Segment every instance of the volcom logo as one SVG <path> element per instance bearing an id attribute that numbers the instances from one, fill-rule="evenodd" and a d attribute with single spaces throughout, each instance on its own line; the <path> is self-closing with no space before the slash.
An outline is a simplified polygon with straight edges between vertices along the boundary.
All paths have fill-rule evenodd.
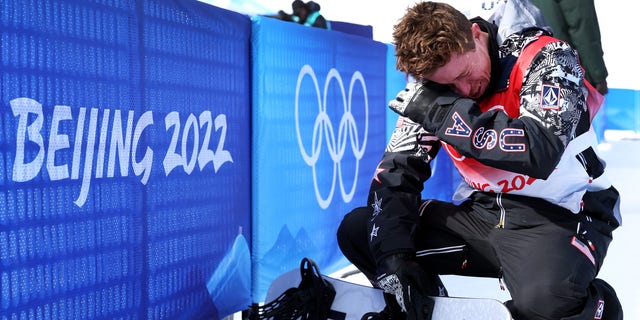
<path id="1" fill-rule="evenodd" d="M 546 109 L 557 110 L 560 104 L 560 97 L 559 99 L 560 91 L 558 86 L 542 85 L 541 105 L 542 109 Z"/>
<path id="2" fill-rule="evenodd" d="M 365 153 L 368 131 L 368 101 L 365 81 L 359 70 L 353 73 L 349 86 L 348 99 L 345 90 L 342 79 L 338 71 L 333 68 L 328 72 L 324 86 L 324 94 L 321 96 L 318 80 L 311 66 L 305 64 L 300 70 L 297 82 L 295 97 L 295 121 L 297 138 L 301 154 L 306 164 L 312 168 L 313 181 L 317 200 L 321 208 L 326 209 L 331 203 L 336 187 L 336 180 L 339 182 L 342 198 L 346 204 L 351 201 L 356 190 L 359 162 Z M 311 142 L 311 154 L 307 153 L 301 132 L 300 115 L 300 94 L 302 81 L 306 76 L 310 77 L 314 85 L 318 106 L 318 113 L 314 121 Z M 326 148 L 333 163 L 333 172 L 330 190 L 327 196 L 322 196 L 318 180 L 318 173 L 317 164 L 326 139 Z M 342 96 L 343 112 L 342 116 L 337 127 L 337 136 L 334 130 L 335 126 L 332 122 L 327 111 L 327 102 L 331 80 L 335 80 Z M 355 170 L 354 179 L 350 190 L 346 190 L 342 175 L 342 162 L 348 143 L 355 159 Z M 359 82 L 363 92 L 365 113 L 363 119 L 356 120 L 352 111 L 352 100 L 355 83 Z M 364 124 L 364 131 L 359 133 L 358 124 Z M 363 141 L 359 141 L 362 135 Z"/>

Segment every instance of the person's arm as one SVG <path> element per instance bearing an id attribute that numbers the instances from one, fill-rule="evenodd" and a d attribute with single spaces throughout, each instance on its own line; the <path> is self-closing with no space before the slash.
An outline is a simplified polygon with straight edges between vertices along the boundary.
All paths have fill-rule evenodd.
<path id="1" fill-rule="evenodd" d="M 377 168 L 371 183 L 368 204 L 373 211 L 367 225 L 369 245 L 376 267 L 376 275 L 372 280 L 375 286 L 396 297 L 397 302 L 401 310 L 406 313 L 409 319 L 423 319 L 423 297 L 447 293 L 415 260 L 416 249 L 414 243 L 415 232 L 419 223 L 421 196 L 424 182 L 431 176 L 430 161 L 434 158 L 441 146 L 437 138 L 423 129 L 420 125 L 404 117 L 400 117 L 380 163 Z"/>
<path id="2" fill-rule="evenodd" d="M 524 174 L 536 178 L 545 179 L 553 172 L 569 141 L 575 136 L 578 125 L 584 130 L 589 129 L 588 116 L 585 105 L 586 97 L 586 90 L 583 85 L 583 77 L 574 50 L 562 43 L 551 43 L 544 47 L 532 62 L 528 71 L 524 76 L 520 100 L 520 117 L 513 119 L 500 109 L 482 112 L 473 100 L 461 97 L 449 91 L 445 91 L 425 85 L 405 101 L 399 101 L 393 109 L 421 123 L 423 127 L 451 146 L 461 155 L 473 158 L 486 165 L 505 170 Z"/>
<path id="3" fill-rule="evenodd" d="M 562 40 L 568 40 L 578 52 L 583 66 L 586 72 L 587 78 L 602 94 L 606 94 L 608 90 L 606 79 L 608 74 L 603 55 L 604 55 L 601 42 L 601 35 L 594 1 L 574 0 L 565 0 L 556 2 L 565 19 L 566 27 L 566 32 L 570 38 Z"/>
<path id="4" fill-rule="evenodd" d="M 377 263 L 381 261 L 392 254 L 401 253 L 415 254 L 413 239 L 413 232 L 419 217 L 418 209 L 424 182 L 432 175 L 429 163 L 435 156 L 441 146 L 437 138 L 427 132 L 418 124 L 404 117 L 400 117 L 380 163 L 376 169 L 371 183 L 368 204 L 373 213 L 368 225 L 370 247 Z"/>

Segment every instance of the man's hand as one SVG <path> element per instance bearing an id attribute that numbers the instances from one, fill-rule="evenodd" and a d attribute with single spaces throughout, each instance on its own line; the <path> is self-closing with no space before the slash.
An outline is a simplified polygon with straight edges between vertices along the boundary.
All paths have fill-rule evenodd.
<path id="1" fill-rule="evenodd" d="M 457 100 L 459 96 L 451 91 L 448 87 L 432 82 L 415 82 L 407 85 L 406 89 L 400 91 L 395 99 L 389 102 L 389 107 L 395 112 L 410 119 L 415 122 L 420 124 L 428 131 L 434 133 L 438 130 L 448 112 L 447 108 Z"/>
<path id="2" fill-rule="evenodd" d="M 424 310 L 424 306 L 429 295 L 438 296 L 447 294 L 437 275 L 431 275 L 424 269 L 408 254 L 395 254 L 388 257 L 381 262 L 378 268 L 378 275 L 376 279 L 376 285 L 389 294 L 393 294 L 403 312 L 406 312 L 408 319 L 425 319 L 425 314 L 429 314 L 431 310 Z"/>

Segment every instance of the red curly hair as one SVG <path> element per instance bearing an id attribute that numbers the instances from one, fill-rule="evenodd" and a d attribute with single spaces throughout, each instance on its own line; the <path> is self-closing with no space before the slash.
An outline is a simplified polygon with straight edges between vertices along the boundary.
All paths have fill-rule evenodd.
<path id="1" fill-rule="evenodd" d="M 401 71 L 417 79 L 423 78 L 446 64 L 454 53 L 462 54 L 475 48 L 471 28 L 471 22 L 460 12 L 448 4 L 435 2 L 421 2 L 408 9 L 405 15 L 394 27 L 393 36 L 396 53 L 396 68 Z"/>

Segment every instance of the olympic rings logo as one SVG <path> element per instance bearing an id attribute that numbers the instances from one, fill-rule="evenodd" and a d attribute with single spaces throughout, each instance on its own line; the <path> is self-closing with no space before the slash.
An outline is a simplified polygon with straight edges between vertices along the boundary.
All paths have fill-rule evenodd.
<path id="1" fill-rule="evenodd" d="M 324 95 L 321 101 L 319 85 L 317 78 L 311 66 L 305 64 L 301 69 L 298 76 L 295 101 L 295 120 L 298 143 L 303 159 L 312 169 L 315 194 L 321 208 L 326 209 L 332 201 L 336 187 L 336 179 L 339 183 L 342 199 L 347 203 L 351 201 L 354 195 L 357 183 L 357 174 L 360 160 L 363 157 L 367 142 L 369 109 L 366 86 L 362 74 L 358 71 L 354 72 L 351 78 L 347 100 L 342 79 L 338 71 L 333 68 L 328 72 L 324 87 Z M 300 130 L 299 111 L 299 98 L 301 83 L 305 76 L 309 76 L 313 82 L 317 94 L 318 114 L 314 122 L 312 139 L 311 154 L 307 153 L 304 147 Z M 316 164 L 320 155 L 324 140 L 326 140 L 327 149 L 333 164 L 332 184 L 328 195 L 324 197 L 320 194 Z M 327 96 L 332 79 L 336 81 L 342 95 L 342 101 L 344 112 L 339 122 L 337 136 L 332 123 L 327 112 Z M 364 92 L 365 117 L 364 122 L 364 139 L 361 144 L 359 140 L 356 120 L 351 111 L 353 89 L 356 82 L 360 83 Z M 342 175 L 342 161 L 347 145 L 347 138 L 350 142 L 351 151 L 356 159 L 354 180 L 350 190 L 346 190 Z"/>

